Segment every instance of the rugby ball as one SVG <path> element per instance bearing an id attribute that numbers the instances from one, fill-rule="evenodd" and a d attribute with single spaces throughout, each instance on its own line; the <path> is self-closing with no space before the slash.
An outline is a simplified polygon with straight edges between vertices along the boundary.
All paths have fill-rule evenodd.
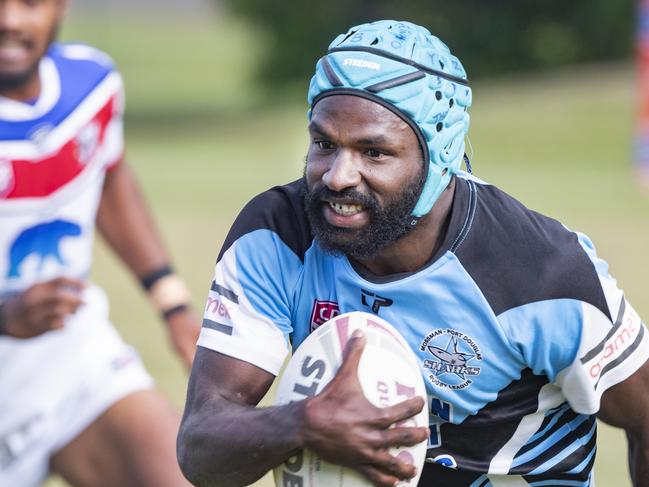
<path id="1" fill-rule="evenodd" d="M 361 329 L 366 337 L 366 344 L 361 356 L 358 368 L 358 378 L 364 394 L 370 403 L 378 407 L 390 406 L 417 395 L 426 400 L 426 389 L 416 356 L 398 331 L 386 321 L 374 315 L 363 312 L 351 312 L 336 317 L 325 323 L 312 332 L 296 350 L 280 378 L 275 402 L 280 405 L 305 399 L 318 394 L 335 375 L 342 362 L 342 355 L 348 340 L 356 329 Z M 354 470 L 325 462 L 314 453 L 305 448 L 274 469 L 274 478 L 278 487 L 299 485 L 303 487 L 366 487 L 372 484 L 363 476 Z M 428 442 L 424 441 L 412 447 L 391 448 L 390 453 L 417 467 L 417 475 L 408 481 L 399 482 L 399 486 L 416 486 L 424 464 Z M 400 426 L 428 426 L 428 412 L 425 406 L 421 412 Z"/>

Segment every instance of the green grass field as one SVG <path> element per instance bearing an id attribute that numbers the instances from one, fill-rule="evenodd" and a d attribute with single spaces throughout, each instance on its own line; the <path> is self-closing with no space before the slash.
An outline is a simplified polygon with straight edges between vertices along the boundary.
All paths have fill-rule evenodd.
<path id="1" fill-rule="evenodd" d="M 138 174 L 178 266 L 192 289 L 196 306 L 201 310 L 219 247 L 238 209 L 252 196 L 271 185 L 284 183 L 300 176 L 306 147 L 305 105 L 297 103 L 253 109 L 259 95 L 249 78 L 259 39 L 243 24 L 224 17 L 189 25 L 177 25 L 168 19 L 157 22 L 115 21 L 101 29 L 87 19 L 74 19 L 64 34 L 66 38 L 82 38 L 109 51 L 122 66 L 129 94 L 127 124 L 128 158 Z M 580 67 L 556 73 L 479 82 L 474 88 L 471 136 L 474 172 L 480 177 L 500 186 L 530 206 L 590 235 L 634 306 L 646 318 L 649 314 L 645 277 L 649 244 L 649 197 L 640 192 L 629 173 L 630 137 L 632 122 L 633 71 L 629 64 Z M 131 278 L 116 263 L 102 243 L 98 244 L 93 278 L 106 288 L 112 300 L 112 318 L 125 338 L 137 347 L 161 388 L 180 409 L 183 405 L 187 376 L 168 349 L 162 327 Z M 630 485 L 626 471 L 626 446 L 622 433 L 604 425 L 601 429 L 596 473 L 598 485 L 622 487 Z M 61 487 L 67 484 L 53 478 L 46 487 Z M 273 483 L 266 477 L 258 485 L 270 487 Z M 215 64 L 231 66 L 233 70 L 215 69 Z"/>

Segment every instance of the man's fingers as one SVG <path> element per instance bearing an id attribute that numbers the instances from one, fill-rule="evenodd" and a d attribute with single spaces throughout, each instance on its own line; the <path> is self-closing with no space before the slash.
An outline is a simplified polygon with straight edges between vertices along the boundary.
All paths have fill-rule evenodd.
<path id="1" fill-rule="evenodd" d="M 46 283 L 47 284 L 55 289 L 67 289 L 73 292 L 79 292 L 83 290 L 86 286 L 85 282 L 81 280 L 68 277 L 59 277 L 51 280 Z"/>
<path id="2" fill-rule="evenodd" d="M 381 472 L 380 470 L 375 467 L 368 465 L 363 465 L 358 469 L 360 473 L 364 475 L 374 486 L 381 487 L 393 487 L 399 480 L 398 478 Z"/>
<path id="3" fill-rule="evenodd" d="M 380 409 L 380 415 L 377 419 L 377 425 L 383 428 L 387 428 L 391 425 L 410 418 L 420 412 L 426 404 L 423 398 L 417 396 L 406 400 L 391 406 Z"/>
<path id="4" fill-rule="evenodd" d="M 428 439 L 430 433 L 428 427 L 396 427 L 387 429 L 383 433 L 380 447 L 386 448 L 396 446 L 413 446 Z"/>
<path id="5" fill-rule="evenodd" d="M 392 466 L 390 470 L 386 470 L 384 465 L 368 464 L 364 464 L 358 469 L 374 486 L 385 487 L 392 487 L 397 484 L 400 480 L 406 480 L 412 478 L 416 473 L 415 467 L 400 462 L 386 453 L 391 458 L 398 462 Z M 404 474 L 403 471 L 397 468 L 399 472 L 398 474 L 391 473 L 397 464 L 401 464 L 406 467 L 407 474 Z"/>
<path id="6" fill-rule="evenodd" d="M 49 316 L 48 321 L 47 321 L 49 325 L 47 330 L 42 330 L 45 331 L 61 329 L 64 327 L 65 321 L 65 317 L 60 315 L 54 315 L 50 317 Z"/>
<path id="7" fill-rule="evenodd" d="M 342 363 L 338 373 L 340 374 L 351 373 L 356 377 L 358 366 L 366 341 L 365 336 L 357 329 L 348 340 L 344 350 Z"/>
<path id="8" fill-rule="evenodd" d="M 50 306 L 57 307 L 63 305 L 74 311 L 83 303 L 81 292 L 81 290 L 76 288 L 64 286 L 61 286 L 54 289 L 53 291 L 47 299 L 47 301 Z"/>

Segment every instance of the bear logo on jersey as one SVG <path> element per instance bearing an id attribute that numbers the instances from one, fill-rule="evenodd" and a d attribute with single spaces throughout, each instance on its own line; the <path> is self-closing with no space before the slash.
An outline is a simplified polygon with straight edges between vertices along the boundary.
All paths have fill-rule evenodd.
<path id="1" fill-rule="evenodd" d="M 59 219 L 48 222 L 39 224 L 32 227 L 28 228 L 19 234 L 12 244 L 9 251 L 9 268 L 7 272 L 7 278 L 16 278 L 20 277 L 20 270 L 21 264 L 30 256 L 35 255 L 39 258 L 38 266 L 40 271 L 48 258 L 53 258 L 64 267 L 67 263 L 61 254 L 60 247 L 61 240 L 65 237 L 78 236 L 81 234 L 81 227 L 75 223 Z"/>
<path id="2" fill-rule="evenodd" d="M 432 357 L 423 361 L 423 367 L 429 370 L 427 377 L 436 386 L 453 390 L 460 390 L 469 387 L 473 382 L 472 377 L 479 375 L 481 371 L 479 364 L 483 359 L 480 349 L 476 342 L 466 334 L 453 329 L 436 329 L 426 336 L 419 347 L 421 351 L 430 353 Z"/>

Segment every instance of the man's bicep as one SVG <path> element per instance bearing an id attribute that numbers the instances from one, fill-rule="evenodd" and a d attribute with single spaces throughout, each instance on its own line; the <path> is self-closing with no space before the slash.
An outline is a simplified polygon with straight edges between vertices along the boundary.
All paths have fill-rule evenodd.
<path id="1" fill-rule="evenodd" d="M 598 418 L 611 425 L 629 430 L 639 427 L 642 423 L 647 421 L 647 412 L 649 408 L 649 361 L 647 361 L 628 378 L 612 387 L 603 393 L 600 405 L 600 409 L 597 414 Z"/>
<path id="2" fill-rule="evenodd" d="M 189 382 L 187 403 L 198 405 L 215 398 L 222 399 L 242 405 L 256 405 L 263 397 L 269 389 L 275 377 L 274 375 L 252 364 L 203 347 L 198 346 Z"/>

